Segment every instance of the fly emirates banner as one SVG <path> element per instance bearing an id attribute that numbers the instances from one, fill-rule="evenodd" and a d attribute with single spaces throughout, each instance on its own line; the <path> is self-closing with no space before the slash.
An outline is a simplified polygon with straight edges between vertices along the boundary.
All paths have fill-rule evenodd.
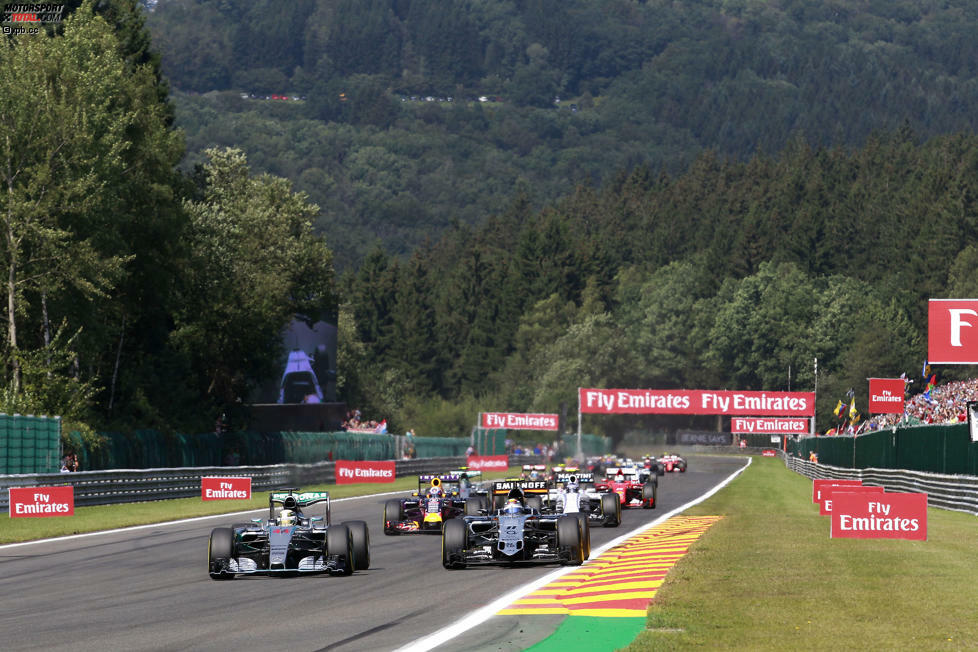
<path id="1" fill-rule="evenodd" d="M 579 393 L 579 404 L 581 413 L 598 414 L 716 414 L 746 416 L 788 416 L 809 417 L 814 415 L 815 403 L 815 392 L 784 392 L 685 390 L 590 389 L 580 388 Z"/>

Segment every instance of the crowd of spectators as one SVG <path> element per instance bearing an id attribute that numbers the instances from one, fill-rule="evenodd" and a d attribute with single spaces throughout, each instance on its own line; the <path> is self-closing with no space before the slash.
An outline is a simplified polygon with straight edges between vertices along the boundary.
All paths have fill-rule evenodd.
<path id="1" fill-rule="evenodd" d="M 341 430 L 348 431 L 383 434 L 387 434 L 387 424 L 386 419 L 381 421 L 371 420 L 363 420 L 361 410 L 355 409 L 347 412 L 346 419 L 341 422 Z"/>
<path id="2" fill-rule="evenodd" d="M 928 392 L 920 393 L 907 399 L 904 414 L 889 414 L 877 415 L 867 420 L 858 428 L 858 432 L 866 432 L 897 425 L 949 424 L 967 422 L 967 404 L 971 401 L 978 401 L 978 378 L 960 381 L 954 381 L 934 387 Z"/>

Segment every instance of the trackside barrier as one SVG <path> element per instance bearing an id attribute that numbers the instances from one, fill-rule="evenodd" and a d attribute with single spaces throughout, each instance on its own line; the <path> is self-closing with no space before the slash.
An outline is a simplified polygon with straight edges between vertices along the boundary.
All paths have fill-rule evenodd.
<path id="1" fill-rule="evenodd" d="M 820 463 L 811 462 L 789 455 L 784 457 L 787 468 L 811 479 L 852 479 L 861 480 L 863 484 L 884 487 L 887 492 L 918 493 L 927 493 L 929 506 L 978 515 L 978 477 L 965 475 L 950 475 L 908 470 L 884 469 L 875 468 L 857 469 L 838 467 Z"/>
<path id="2" fill-rule="evenodd" d="M 67 473 L 0 475 L 0 511 L 7 511 L 9 506 L 9 487 L 74 486 L 76 506 L 85 506 L 196 497 L 200 496 L 200 478 L 209 476 L 232 477 L 251 477 L 253 490 L 260 491 L 289 486 L 302 486 L 335 482 L 335 462 L 322 462 L 314 464 L 286 464 L 267 466 L 207 467 L 162 469 L 97 471 Z M 424 459 L 400 460 L 395 462 L 396 477 L 442 472 L 465 465 L 466 457 L 441 457 Z M 540 458 L 531 456 L 510 456 L 510 465 L 541 462 Z"/>

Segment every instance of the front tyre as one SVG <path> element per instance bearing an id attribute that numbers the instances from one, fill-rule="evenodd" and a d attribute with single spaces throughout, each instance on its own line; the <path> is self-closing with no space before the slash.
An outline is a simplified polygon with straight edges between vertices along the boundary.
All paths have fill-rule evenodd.
<path id="1" fill-rule="evenodd" d="M 578 519 L 573 515 L 566 515 L 559 518 L 556 525 L 557 537 L 557 545 L 562 557 L 560 564 L 565 565 L 581 565 L 584 560 L 580 528 Z"/>
<path id="2" fill-rule="evenodd" d="M 208 569 L 210 577 L 215 580 L 229 580 L 234 578 L 234 573 L 227 570 L 229 561 L 233 556 L 233 530 L 229 528 L 215 528 L 210 535 L 208 550 Z"/>
<path id="3" fill-rule="evenodd" d="M 587 515 L 583 513 L 578 512 L 576 516 L 579 522 L 580 527 L 583 552 L 583 557 L 585 560 L 589 559 L 591 550 L 590 533 L 590 527 Z"/>
<path id="4" fill-rule="evenodd" d="M 353 542 L 350 530 L 346 524 L 339 524 L 328 528 L 326 534 L 326 549 L 323 553 L 331 556 L 335 555 L 340 557 L 341 566 L 335 570 L 340 575 L 348 576 L 352 574 L 354 570 L 354 564 L 355 558 L 353 548 Z"/>
<path id="5" fill-rule="evenodd" d="M 467 544 L 467 525 L 463 520 L 452 519 L 445 522 L 442 534 L 442 556 L 443 566 L 447 569 L 461 569 L 466 567 L 464 557 Z"/>
<path id="6" fill-rule="evenodd" d="M 360 571 L 369 569 L 370 564 L 369 541 L 369 531 L 367 525 L 364 521 L 350 521 L 345 523 L 351 534 L 354 559 L 354 570 Z"/>
<path id="7" fill-rule="evenodd" d="M 657 484 L 647 483 L 642 486 L 642 507 L 646 509 L 656 508 L 657 499 Z"/>
<path id="8" fill-rule="evenodd" d="M 384 534 L 389 536 L 399 534 L 399 530 L 395 527 L 389 527 L 387 523 L 396 523 L 402 521 L 404 517 L 401 500 L 397 499 L 390 499 L 385 502 L 384 513 L 384 519 L 383 528 Z"/>

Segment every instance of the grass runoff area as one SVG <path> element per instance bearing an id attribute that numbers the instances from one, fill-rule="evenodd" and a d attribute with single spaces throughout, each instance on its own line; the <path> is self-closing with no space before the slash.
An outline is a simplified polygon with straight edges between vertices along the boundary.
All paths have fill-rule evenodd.
<path id="1" fill-rule="evenodd" d="M 81 507 L 75 506 L 75 515 L 67 517 L 33 518 L 10 518 L 8 514 L 0 514 L 0 544 L 13 543 L 191 518 L 267 508 L 269 490 L 252 490 L 252 500 L 203 501 L 199 497 L 146 502 Z M 300 487 L 301 491 L 329 491 L 331 499 L 343 498 L 388 492 L 417 490 L 418 486 L 418 475 L 410 475 L 385 484 L 368 483 L 336 485 L 326 484 Z M 508 471 L 482 473 L 482 480 L 506 477 L 520 471 L 512 468 Z M 257 514 L 253 516 L 265 518 L 268 514 Z"/>
<path id="2" fill-rule="evenodd" d="M 626 650 L 630 652 L 698 647 L 761 650 L 898 650 L 908 649 L 945 650 L 978 649 L 978 516 L 934 508 L 928 510 L 928 541 L 830 539 L 830 517 L 818 515 L 818 506 L 812 503 L 812 481 L 787 469 L 780 459 L 756 457 L 746 472 L 710 499 L 685 512 L 690 515 L 724 515 L 675 566 L 650 605 L 647 627 Z"/>

